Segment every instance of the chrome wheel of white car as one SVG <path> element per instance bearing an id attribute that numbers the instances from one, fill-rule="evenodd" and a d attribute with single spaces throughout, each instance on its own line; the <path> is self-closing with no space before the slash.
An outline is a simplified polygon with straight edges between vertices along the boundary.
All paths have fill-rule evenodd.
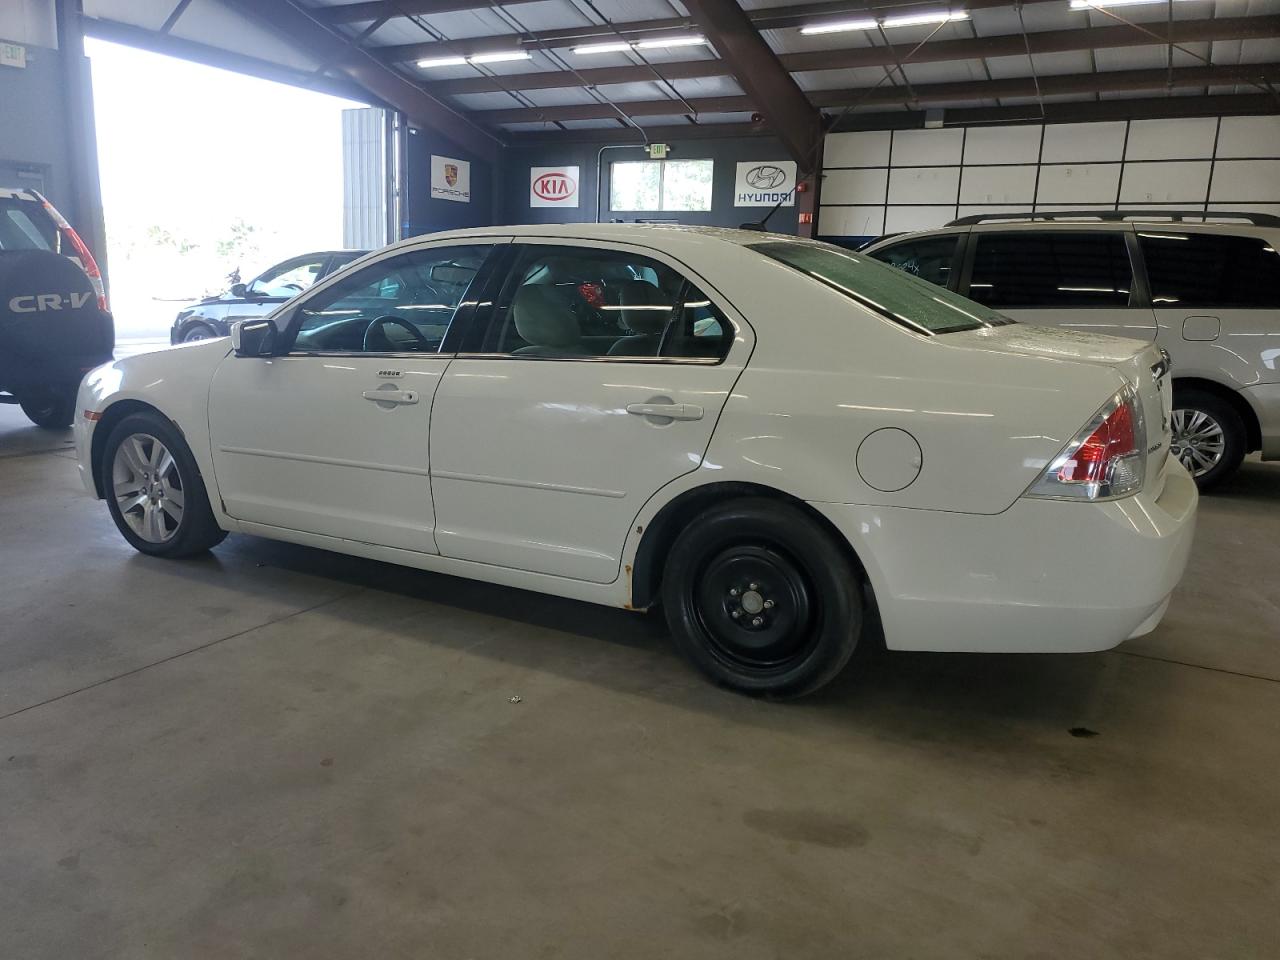
<path id="1" fill-rule="evenodd" d="M 147 434 L 131 434 L 119 445 L 114 456 L 112 472 L 112 491 L 121 516 L 137 536 L 150 543 L 159 544 L 167 542 L 177 533 L 182 521 L 184 506 L 183 482 L 173 455 L 159 439 Z"/>
<path id="2" fill-rule="evenodd" d="M 1213 469 L 1222 459 L 1226 449 L 1226 442 L 1222 425 L 1206 411 L 1193 409 L 1175 409 L 1172 413 L 1172 428 L 1171 451 L 1195 478 L 1201 477 Z"/>

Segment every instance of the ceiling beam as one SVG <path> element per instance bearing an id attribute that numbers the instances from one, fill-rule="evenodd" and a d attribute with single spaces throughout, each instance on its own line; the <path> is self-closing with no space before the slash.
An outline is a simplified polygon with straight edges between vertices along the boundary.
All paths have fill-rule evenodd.
<path id="1" fill-rule="evenodd" d="M 388 62 L 407 62 L 448 53 L 462 55 L 513 49 L 529 50 L 566 48 L 597 38 L 649 39 L 685 34 L 698 26 L 692 17 L 670 17 L 654 19 L 540 30 L 524 35 L 511 33 L 445 41 L 428 41 L 372 47 L 372 53 Z M 823 0 L 821 2 L 746 11 L 747 16 L 758 29 L 784 29 L 812 22 L 852 15 L 888 14 L 920 8 L 924 2 L 928 9 L 936 9 L 938 5 L 930 0 L 883 0 L 873 3 L 844 0 Z M 1014 0 L 970 0 L 964 5 L 970 10 L 1012 6 Z M 1062 1 L 1058 0 L 1024 0 L 1028 4 Z"/>
<path id="2" fill-rule="evenodd" d="M 703 32 L 713 40 L 717 52 L 728 66 L 732 76 L 798 165 L 798 181 L 814 170 L 821 156 L 822 118 L 793 78 L 786 70 L 736 0 L 683 0 L 684 5 Z"/>
<path id="3" fill-rule="evenodd" d="M 404 113 L 412 123 L 441 134 L 482 159 L 496 161 L 503 141 L 451 107 L 441 102 L 404 76 L 371 57 L 348 38 L 341 36 L 312 18 L 309 11 L 298 7 L 290 0 L 222 0 L 226 5 L 277 34 L 282 40 L 303 51 L 318 63 L 329 64 L 384 103 Z"/>
<path id="4" fill-rule="evenodd" d="M 1275 101 L 1268 93 L 1183 97 L 1168 97 L 1045 104 L 1044 120 L 1057 123 L 1136 119 L 1159 119 L 1180 117 L 1257 115 L 1275 113 Z M 1025 106 L 947 109 L 944 113 L 944 127 L 994 124 L 1041 123 L 1040 106 L 1032 104 Z M 760 137 L 768 134 L 760 125 L 741 123 L 645 127 L 649 139 L 672 142 L 732 137 Z M 512 146 L 582 141 L 594 143 L 640 143 L 633 128 L 593 128 L 511 134 Z M 857 130 L 916 129 L 924 127 L 925 111 L 895 111 L 887 113 L 856 113 L 847 115 L 836 128 L 837 132 Z"/>
<path id="5" fill-rule="evenodd" d="M 368 0 L 361 2 L 311 8 L 318 20 L 328 25 L 334 25 L 408 16 L 428 15 L 489 8 L 489 3 L 476 0 Z M 532 2 L 537 0 L 503 0 L 504 6 Z"/>
<path id="6" fill-rule="evenodd" d="M 1200 87 L 1212 85 L 1274 83 L 1280 81 L 1280 63 L 1122 71 L 1039 77 L 1039 93 L 1046 97 L 1052 96 L 1160 90 L 1170 87 Z M 1036 97 L 1036 80 L 1032 77 L 912 85 L 913 96 L 903 89 L 885 86 L 812 91 L 807 96 L 816 107 L 879 106 L 902 104 L 909 99 L 921 104 L 943 105 L 1008 97 Z M 470 115 L 485 123 L 550 122 L 612 118 L 616 115 L 613 105 L 631 117 L 666 116 L 682 113 L 680 102 L 664 99 L 640 101 L 616 101 L 609 107 L 597 104 L 476 111 Z M 730 113 L 757 110 L 761 106 L 751 95 L 692 99 L 687 102 L 700 113 Z"/>
<path id="7" fill-rule="evenodd" d="M 1026 54 L 1028 44 L 1032 53 L 1052 53 L 1148 45 L 1267 38 L 1280 36 L 1280 15 L 1179 21 L 1145 24 L 1151 33 L 1137 31 L 1126 25 L 1090 27 L 1027 34 L 1025 42 L 1022 33 L 974 38 L 933 41 L 916 50 L 909 63 L 959 61 Z M 445 80 L 428 84 L 426 88 L 437 96 L 499 91 L 530 90 L 653 81 L 655 72 L 665 81 L 729 75 L 727 65 L 719 59 L 656 63 L 652 65 L 596 68 Z M 779 55 L 779 60 L 788 71 L 818 71 L 873 66 L 892 66 L 908 57 L 917 44 L 888 47 L 862 47 Z"/>

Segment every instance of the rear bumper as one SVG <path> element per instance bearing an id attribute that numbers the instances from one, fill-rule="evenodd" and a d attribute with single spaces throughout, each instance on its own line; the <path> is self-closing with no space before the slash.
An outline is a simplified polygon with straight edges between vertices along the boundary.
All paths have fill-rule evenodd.
<path id="1" fill-rule="evenodd" d="M 1280 383 L 1258 384 L 1239 391 L 1255 412 L 1260 425 L 1262 460 L 1280 460 Z"/>
<path id="2" fill-rule="evenodd" d="M 1198 495 L 1193 479 L 1176 460 L 1169 460 L 1161 477 L 1139 496 L 1096 504 L 1022 498 L 999 516 L 814 503 L 846 536 L 865 564 L 879 605 L 887 645 L 890 649 L 986 652 L 1084 652 L 1107 649 L 1156 627 L 1183 572 L 1192 542 Z"/>

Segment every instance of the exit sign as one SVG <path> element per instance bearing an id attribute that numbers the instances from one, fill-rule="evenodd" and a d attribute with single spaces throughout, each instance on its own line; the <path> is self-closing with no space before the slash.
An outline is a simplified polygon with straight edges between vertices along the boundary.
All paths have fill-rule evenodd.
<path id="1" fill-rule="evenodd" d="M 26 54 L 25 47 L 14 43 L 0 42 L 0 66 L 10 66 L 24 69 L 26 65 Z"/>
<path id="2" fill-rule="evenodd" d="M 648 146 L 649 157 L 652 159 L 666 159 L 669 148 L 667 144 L 663 143 L 653 143 Z"/>

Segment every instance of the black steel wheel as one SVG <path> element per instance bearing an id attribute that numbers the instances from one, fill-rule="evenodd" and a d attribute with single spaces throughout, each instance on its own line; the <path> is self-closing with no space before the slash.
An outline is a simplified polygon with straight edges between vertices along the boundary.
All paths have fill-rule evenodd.
<path id="1" fill-rule="evenodd" d="M 669 627 L 681 651 L 711 679 L 742 692 L 792 698 L 817 689 L 833 679 L 847 663 L 857 644 L 862 622 L 861 583 L 846 552 L 820 524 L 797 506 L 770 498 L 743 498 L 702 514 L 686 527 L 673 545 L 663 572 L 662 595 Z"/>

